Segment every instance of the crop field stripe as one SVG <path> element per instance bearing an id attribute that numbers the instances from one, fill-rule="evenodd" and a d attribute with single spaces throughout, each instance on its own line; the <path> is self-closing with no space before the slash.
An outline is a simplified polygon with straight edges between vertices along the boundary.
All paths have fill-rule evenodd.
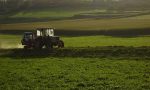
<path id="1" fill-rule="evenodd" d="M 117 29 L 115 30 L 126 29 L 145 28 L 150 28 L 150 19 L 135 19 L 129 18 L 131 19 L 126 18 L 122 18 L 120 19 L 85 19 L 69 20 L 52 21 L 46 22 L 40 22 L 28 23 L 24 23 L 8 24 L 0 24 L 0 30 L 28 30 L 35 29 L 37 27 L 53 27 L 58 29 L 73 30 L 71 29 L 78 30 L 112 30 Z"/>
<path id="2" fill-rule="evenodd" d="M 150 37 L 148 36 L 138 36 L 130 37 L 126 36 L 128 37 L 111 36 L 107 36 L 101 35 L 103 36 L 79 36 L 73 37 L 69 36 L 70 37 L 65 36 L 60 38 L 65 42 L 65 47 L 89 47 L 106 46 L 131 46 L 135 47 L 146 46 L 150 46 Z M 20 35 L 0 35 L 0 48 L 9 48 L 13 47 L 14 48 L 18 48 L 16 47 L 22 48 L 21 41 L 22 36 Z"/>

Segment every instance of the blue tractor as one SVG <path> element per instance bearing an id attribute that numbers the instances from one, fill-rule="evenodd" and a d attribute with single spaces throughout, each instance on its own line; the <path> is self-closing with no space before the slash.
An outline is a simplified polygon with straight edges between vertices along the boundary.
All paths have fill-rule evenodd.
<path id="1" fill-rule="evenodd" d="M 54 36 L 54 29 L 50 28 L 37 28 L 36 31 L 36 33 L 30 32 L 25 32 L 21 41 L 22 45 L 24 45 L 25 50 L 26 49 L 30 48 L 41 49 L 45 47 L 46 48 L 50 49 L 54 47 L 55 46 L 59 48 L 63 48 L 64 47 L 64 43 L 62 40 L 61 41 L 59 36 Z"/>

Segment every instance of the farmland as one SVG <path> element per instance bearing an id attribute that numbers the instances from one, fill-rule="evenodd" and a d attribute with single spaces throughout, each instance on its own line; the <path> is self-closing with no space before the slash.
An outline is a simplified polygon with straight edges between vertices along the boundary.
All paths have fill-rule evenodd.
<path id="1" fill-rule="evenodd" d="M 150 38 L 149 36 L 133 37 L 121 37 L 105 36 L 87 36 L 71 37 L 65 37 L 65 36 L 61 38 L 64 40 L 66 48 L 67 47 L 91 47 L 106 46 L 132 46 L 137 47 L 146 46 L 150 46 L 149 40 Z M 22 45 L 19 45 L 21 43 L 20 38 L 22 38 L 21 36 L 7 35 L 0 35 L 1 40 L 0 43 L 1 48 L 7 48 L 12 47 L 17 48 L 18 44 L 20 47 Z"/>
<path id="2" fill-rule="evenodd" d="M 113 90 L 120 89 L 126 90 L 130 89 L 137 90 L 145 90 L 150 89 L 150 52 L 150 16 L 148 13 L 147 15 L 125 16 L 116 18 L 112 17 L 108 18 L 102 17 L 104 18 L 90 18 L 70 19 L 54 20 L 43 22 L 13 22 L 5 24 L 0 24 L 0 89 L 4 90 L 11 89 L 19 90 L 22 89 L 35 89 L 39 90 L 44 89 L 52 89 L 87 90 L 102 90 L 109 89 Z M 31 49 L 27 50 L 22 49 L 20 42 L 23 32 L 28 31 L 33 31 L 37 27 L 52 27 L 56 28 L 55 34 L 61 36 L 61 38 L 65 43 L 65 48 L 61 49 L 55 48 L 51 50 L 42 49 L 44 50 L 35 50 Z M 41 12 L 48 16 L 40 16 L 39 17 L 40 13 L 30 15 L 30 12 L 25 14 L 21 13 L 11 16 L 14 18 L 26 17 L 27 18 L 31 17 L 42 18 L 47 17 L 51 14 L 53 18 L 53 14 L 45 11 Z M 71 16 L 67 11 L 66 14 L 56 16 L 61 18 Z M 106 11 L 94 11 L 94 15 L 98 12 L 104 13 Z M 91 12 L 85 12 L 83 16 L 87 13 L 91 15 Z M 79 14 L 79 12 L 75 12 L 74 14 Z"/>
<path id="3" fill-rule="evenodd" d="M 69 57 L 57 58 L 53 57 L 39 58 L 26 58 L 14 59 L 10 58 L 6 57 L 8 58 L 1 58 L 0 72 L 0 88 L 3 89 L 56 89 L 69 89 L 73 90 L 80 89 L 129 89 L 149 89 L 150 80 L 149 75 L 149 68 L 150 70 L 149 60 L 143 60 L 145 59 L 140 60 L 128 59 L 121 59 L 93 58 L 73 58 Z"/>
<path id="4" fill-rule="evenodd" d="M 72 30 L 113 30 L 113 29 L 117 30 L 120 29 L 118 30 L 127 29 L 136 29 L 145 28 L 149 28 L 150 24 L 150 16 L 148 15 L 145 15 L 141 16 L 125 18 L 111 19 L 83 19 L 67 20 L 54 21 L 44 22 L 27 23 L 8 24 L 0 24 L 0 29 L 3 30 L 32 30 L 36 27 L 50 27 L 48 26 L 54 27 L 58 29 L 70 30 L 74 29 Z"/>
<path id="5" fill-rule="evenodd" d="M 102 36 L 86 36 L 70 37 L 64 36 L 62 38 L 65 43 L 65 49 L 55 49 L 51 51 L 43 50 L 28 50 L 18 49 L 22 47 L 17 46 L 20 42 L 21 35 L 0 35 L 1 39 L 1 45 L 0 54 L 0 88 L 3 89 L 45 89 L 65 89 L 76 90 L 85 89 L 83 90 L 92 89 L 134 89 L 149 89 L 150 79 L 150 71 L 149 73 L 150 65 L 149 61 L 150 59 L 149 36 L 129 37 L 124 37 Z"/>

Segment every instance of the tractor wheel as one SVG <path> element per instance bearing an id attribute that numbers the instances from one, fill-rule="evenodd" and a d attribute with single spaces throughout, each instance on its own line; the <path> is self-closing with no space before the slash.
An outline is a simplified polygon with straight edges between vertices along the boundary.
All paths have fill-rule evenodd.
<path id="1" fill-rule="evenodd" d="M 24 49 L 27 49 L 27 46 L 24 46 Z"/>
<path id="2" fill-rule="evenodd" d="M 64 43 L 61 39 L 58 43 L 58 48 L 64 48 Z"/>
<path id="3" fill-rule="evenodd" d="M 24 49 L 29 49 L 29 47 L 28 46 L 24 46 Z"/>

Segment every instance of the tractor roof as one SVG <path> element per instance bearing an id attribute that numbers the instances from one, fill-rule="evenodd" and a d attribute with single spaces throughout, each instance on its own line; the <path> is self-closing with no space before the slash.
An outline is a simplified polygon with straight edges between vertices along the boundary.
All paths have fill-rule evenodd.
<path id="1" fill-rule="evenodd" d="M 54 29 L 52 28 L 38 28 L 35 30 L 43 30 L 50 29 Z"/>
<path id="2" fill-rule="evenodd" d="M 32 34 L 32 32 L 23 32 L 26 34 Z"/>

